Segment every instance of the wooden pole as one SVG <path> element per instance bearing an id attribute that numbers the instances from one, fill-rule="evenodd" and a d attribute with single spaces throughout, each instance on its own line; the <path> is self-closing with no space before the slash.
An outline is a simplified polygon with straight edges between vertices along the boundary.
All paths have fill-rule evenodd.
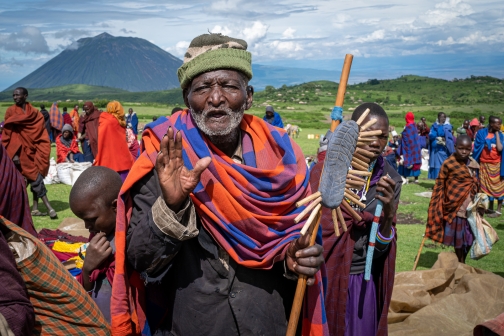
<path id="1" fill-rule="evenodd" d="M 427 238 L 425 235 L 424 236 L 421 243 L 420 247 L 417 253 L 417 254 L 413 268 L 413 271 L 415 271 L 417 267 L 422 250 L 424 245 Z"/>
<path id="2" fill-rule="evenodd" d="M 301 311 L 307 280 L 306 276 L 300 275 L 298 281 L 295 294 L 288 325 L 286 336 L 294 336 L 296 333 L 299 317 Z M 343 107 L 344 100 L 353 57 L 351 54 L 346 54 L 336 97 L 335 106 Z M 315 225 L 312 231 L 312 235 L 310 241 L 310 247 L 314 244 L 319 225 L 320 225 L 321 211 L 319 211 L 314 221 Z M 332 120 L 331 129 L 332 133 L 336 129 L 340 122 L 339 120 Z"/>

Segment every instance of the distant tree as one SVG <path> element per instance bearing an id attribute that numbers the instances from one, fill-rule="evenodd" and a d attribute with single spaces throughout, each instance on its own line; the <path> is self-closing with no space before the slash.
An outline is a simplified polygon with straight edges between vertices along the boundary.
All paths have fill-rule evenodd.
<path id="1" fill-rule="evenodd" d="M 372 85 L 376 85 L 380 84 L 380 81 L 377 79 L 370 79 L 369 81 L 368 79 L 368 84 Z"/>
<path id="2" fill-rule="evenodd" d="M 273 86 L 269 85 L 265 87 L 265 92 L 268 94 L 272 93 L 276 90 L 275 89 Z"/>

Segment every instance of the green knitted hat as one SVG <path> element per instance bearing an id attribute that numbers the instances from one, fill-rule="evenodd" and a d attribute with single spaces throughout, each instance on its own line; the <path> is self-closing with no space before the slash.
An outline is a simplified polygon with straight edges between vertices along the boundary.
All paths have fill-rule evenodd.
<path id="1" fill-rule="evenodd" d="M 252 56 L 250 52 L 246 51 L 248 45 L 244 40 L 232 38 L 221 34 L 203 34 L 193 39 L 184 57 L 184 63 L 178 70 L 178 77 L 182 89 L 185 89 L 194 78 L 203 73 L 221 69 L 230 69 L 240 71 L 250 80 L 252 76 L 251 60 Z"/>

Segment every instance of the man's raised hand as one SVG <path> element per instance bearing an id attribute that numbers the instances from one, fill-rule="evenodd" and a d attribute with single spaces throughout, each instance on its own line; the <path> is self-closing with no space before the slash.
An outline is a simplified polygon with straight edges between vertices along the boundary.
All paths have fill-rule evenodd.
<path id="1" fill-rule="evenodd" d="M 211 162 L 211 157 L 205 157 L 199 160 L 195 165 L 193 171 L 185 168 L 182 156 L 182 135 L 179 130 L 174 138 L 174 131 L 170 126 L 167 132 L 161 141 L 160 146 L 160 150 L 156 162 L 156 169 L 164 200 L 168 207 L 174 211 L 177 212 L 190 194 L 199 183 L 201 175 Z"/>

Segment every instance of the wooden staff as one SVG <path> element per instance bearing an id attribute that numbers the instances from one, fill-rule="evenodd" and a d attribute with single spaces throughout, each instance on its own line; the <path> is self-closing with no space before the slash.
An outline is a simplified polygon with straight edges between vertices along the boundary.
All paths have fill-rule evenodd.
<path id="1" fill-rule="evenodd" d="M 421 243 L 419 250 L 418 250 L 416 258 L 414 264 L 413 271 L 415 271 L 417 267 L 422 250 L 424 245 L 427 238 L 425 235 L 424 236 Z"/>
<path id="2" fill-rule="evenodd" d="M 299 317 L 301 310 L 306 287 L 307 277 L 303 275 L 299 275 L 297 286 L 289 320 L 286 336 L 294 336 L 296 333 Z M 353 57 L 351 54 L 346 54 L 345 58 L 335 103 L 335 106 L 343 107 L 347 84 Z M 312 246 L 315 242 L 316 236 L 320 223 L 321 211 L 319 211 L 314 220 L 315 225 L 311 231 L 310 246 Z M 339 120 L 332 120 L 331 127 L 331 132 L 334 132 L 340 122 Z"/>

